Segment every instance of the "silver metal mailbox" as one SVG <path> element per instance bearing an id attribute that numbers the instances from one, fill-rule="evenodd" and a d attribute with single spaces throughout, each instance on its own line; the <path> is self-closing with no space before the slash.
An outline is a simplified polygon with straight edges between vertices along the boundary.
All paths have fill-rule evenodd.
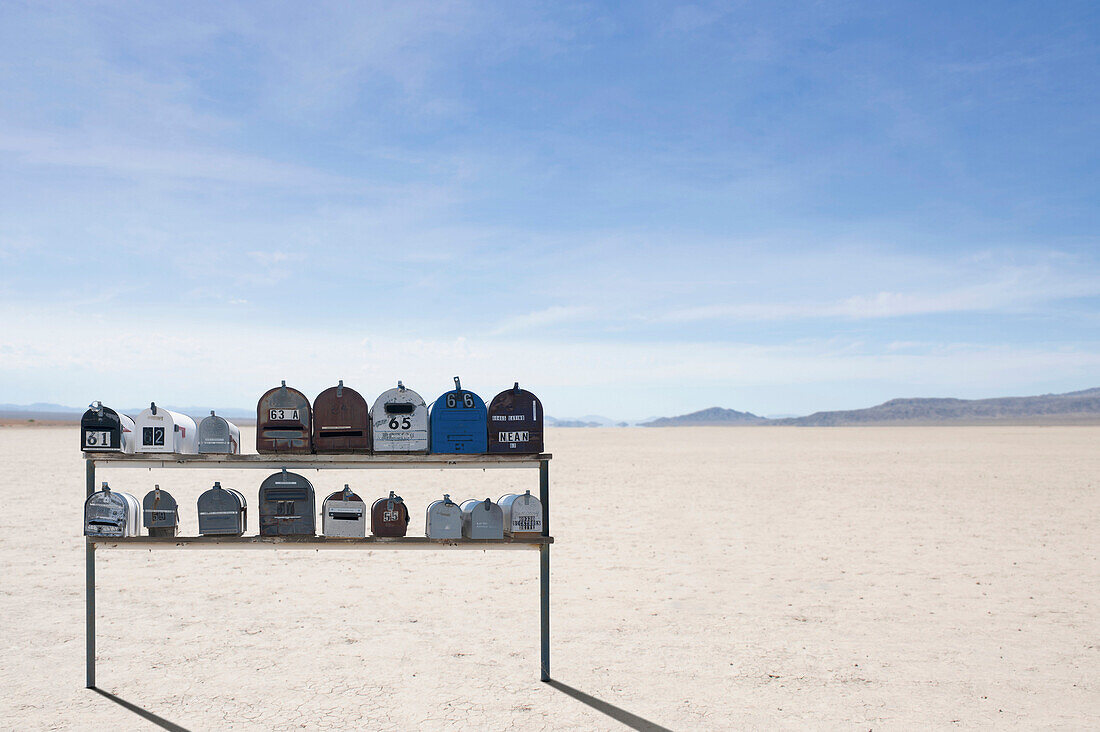
<path id="1" fill-rule="evenodd" d="M 247 528 L 247 509 L 245 497 L 238 490 L 221 488 L 220 482 L 215 482 L 212 488 L 200 495 L 197 502 L 199 529 L 200 535 L 219 535 L 242 536 Z"/>
<path id="2" fill-rule="evenodd" d="M 421 396 L 398 381 L 398 386 L 382 393 L 375 402 L 371 411 L 372 436 L 374 452 L 427 453 L 429 446 L 429 426 L 427 405 Z"/>
<path id="3" fill-rule="evenodd" d="M 101 490 L 94 493 L 86 499 L 84 517 L 84 535 L 94 537 L 131 537 L 138 536 L 140 531 L 140 509 L 136 498 L 128 493 L 112 491 L 107 482 L 103 482 Z"/>
<path id="4" fill-rule="evenodd" d="M 135 448 L 134 420 L 126 415 L 104 406 L 101 402 L 97 401 L 91 404 L 81 419 L 81 451 L 133 453 Z"/>
<path id="5" fill-rule="evenodd" d="M 528 490 L 523 495 L 509 494 L 501 497 L 498 503 L 502 510 L 504 530 L 505 535 L 515 537 L 534 537 L 542 535 L 543 523 L 543 515 L 541 501 Z"/>
<path id="6" fill-rule="evenodd" d="M 345 484 L 343 491 L 334 492 L 324 500 L 322 508 L 322 528 L 324 536 L 341 537 L 366 537 L 366 506 L 364 501 Z"/>
<path id="7" fill-rule="evenodd" d="M 449 494 L 444 494 L 443 499 L 432 502 L 428 507 L 426 513 L 426 537 L 434 539 L 457 539 L 462 537 L 462 511 L 459 505 L 451 501 Z"/>
<path id="8" fill-rule="evenodd" d="M 261 536 L 305 535 L 314 535 L 316 530 L 315 505 L 315 494 L 313 486 L 304 476 L 289 472 L 284 468 L 281 472 L 273 474 L 264 480 L 259 489 L 259 519 Z"/>
<path id="9" fill-rule="evenodd" d="M 470 539 L 503 539 L 503 514 L 500 507 L 488 498 L 481 500 L 469 500 L 461 504 L 462 516 L 462 532 L 464 537 Z"/>
<path id="10" fill-rule="evenodd" d="M 172 537 L 177 535 L 179 523 L 178 509 L 177 502 L 168 492 L 160 490 L 159 485 L 155 485 L 154 489 L 145 495 L 143 502 L 143 523 L 148 532 L 148 536 L 163 537 Z"/>
<path id="11" fill-rule="evenodd" d="M 139 414 L 135 421 L 137 437 L 135 451 L 139 453 L 162 453 L 193 454 L 197 453 L 197 429 L 194 420 L 184 414 L 157 407 L 156 403 L 151 403 L 150 407 Z"/>
<path id="12" fill-rule="evenodd" d="M 209 416 L 202 419 L 198 426 L 197 452 L 201 454 L 240 454 L 240 430 L 238 426 L 211 411 Z"/>

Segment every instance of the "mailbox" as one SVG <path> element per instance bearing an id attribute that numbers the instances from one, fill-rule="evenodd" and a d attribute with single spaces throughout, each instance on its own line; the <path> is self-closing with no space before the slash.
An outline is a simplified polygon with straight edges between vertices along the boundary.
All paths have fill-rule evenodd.
<path id="1" fill-rule="evenodd" d="M 482 399 L 475 393 L 461 388 L 460 381 L 457 375 L 454 380 L 456 388 L 441 395 L 433 404 L 430 411 L 431 449 L 432 453 L 459 453 L 476 454 L 485 453 L 487 449 L 486 406 Z"/>
<path id="2" fill-rule="evenodd" d="M 385 452 L 427 453 L 429 445 L 428 412 L 426 404 L 421 396 L 398 381 L 398 386 L 382 393 L 375 402 L 371 414 L 371 421 L 374 452 Z"/>
<path id="3" fill-rule="evenodd" d="M 308 399 L 299 391 L 287 387 L 283 380 L 281 386 L 270 390 L 261 397 L 257 406 L 257 453 L 270 453 L 309 454 L 311 450 L 311 411 Z"/>
<path id="4" fill-rule="evenodd" d="M 368 405 L 363 397 L 353 389 L 344 386 L 341 379 L 337 386 L 326 389 L 317 396 L 313 405 L 313 449 L 317 454 L 330 453 L 370 453 L 370 418 Z"/>
<path id="5" fill-rule="evenodd" d="M 469 539 L 503 539 L 503 515 L 500 507 L 487 498 L 482 501 L 476 500 L 468 500 L 461 505 L 462 517 L 462 535 Z"/>
<path id="6" fill-rule="evenodd" d="M 450 496 L 445 494 L 442 500 L 436 500 L 428 506 L 426 514 L 426 537 L 434 539 L 457 539 L 462 537 L 462 511 L 459 505 L 450 500 Z"/>
<path id="7" fill-rule="evenodd" d="M 333 493 L 324 500 L 322 510 L 322 526 L 324 535 L 334 537 L 366 537 L 366 509 L 365 502 L 357 495 L 351 491 L 346 483 L 343 490 Z"/>
<path id="8" fill-rule="evenodd" d="M 281 472 L 273 474 L 264 480 L 259 489 L 259 519 L 261 536 L 315 535 L 315 495 L 313 485 L 304 477 L 294 473 L 288 473 L 285 468 Z"/>
<path id="9" fill-rule="evenodd" d="M 212 410 L 209 416 L 204 418 L 198 425 L 197 452 L 203 454 L 211 453 L 218 454 L 240 454 L 240 430 L 236 425 L 223 418 L 216 415 Z"/>
<path id="10" fill-rule="evenodd" d="M 139 453 L 169 453 L 192 454 L 197 453 L 197 430 L 195 422 L 187 415 L 157 407 L 156 403 L 151 403 L 150 407 L 139 414 L 135 422 L 136 426 L 135 433 L 137 437 L 135 450 Z"/>
<path id="11" fill-rule="evenodd" d="M 221 488 L 220 482 L 215 482 L 212 488 L 200 495 L 197 502 L 199 530 L 200 535 L 219 535 L 242 536 L 247 528 L 247 510 L 245 497 L 238 490 Z"/>
<path id="12" fill-rule="evenodd" d="M 508 536 L 517 537 L 534 537 L 542 535 L 543 525 L 542 505 L 539 499 L 531 494 L 529 489 L 524 495 L 509 494 L 502 497 L 498 502 L 503 514 L 504 533 Z"/>
<path id="13" fill-rule="evenodd" d="M 135 448 L 134 430 L 135 426 L 134 420 L 127 416 L 107 407 L 97 401 L 91 404 L 81 419 L 81 447 L 83 451 L 133 453 Z"/>
<path id="14" fill-rule="evenodd" d="M 159 485 L 155 485 L 154 489 L 146 494 L 143 500 L 143 523 L 148 532 L 149 536 L 160 537 L 173 537 L 177 535 L 179 522 L 178 507 L 174 498 L 166 491 L 160 490 Z"/>
<path id="15" fill-rule="evenodd" d="M 371 526 L 373 535 L 383 537 L 402 537 L 406 535 L 409 519 L 407 508 L 401 497 L 390 491 L 389 496 L 375 501 L 371 510 Z"/>
<path id="16" fill-rule="evenodd" d="M 541 453 L 544 447 L 543 432 L 543 415 L 541 402 L 533 393 L 520 389 L 517 381 L 512 389 L 501 392 L 492 401 L 488 410 L 488 453 L 513 453 L 518 454 Z"/>
<path id="17" fill-rule="evenodd" d="M 128 493 L 112 491 L 107 482 L 103 482 L 101 490 L 93 493 L 86 499 L 85 506 L 84 535 L 92 537 L 131 537 L 138 536 L 140 531 L 140 509 L 136 498 Z"/>

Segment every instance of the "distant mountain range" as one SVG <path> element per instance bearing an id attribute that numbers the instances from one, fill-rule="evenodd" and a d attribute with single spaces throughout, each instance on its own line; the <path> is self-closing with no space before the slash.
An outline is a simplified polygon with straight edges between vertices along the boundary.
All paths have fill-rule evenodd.
<path id="1" fill-rule="evenodd" d="M 651 427 L 754 425 L 829 426 L 964 423 L 995 423 L 1100 421 L 1100 387 L 1076 392 L 1025 397 L 1009 397 L 975 400 L 944 398 L 924 398 L 894 399 L 873 407 L 858 410 L 819 412 L 803 417 L 768 419 L 750 413 L 716 407 L 676 417 L 657 419 L 640 425 Z"/>
<path id="2" fill-rule="evenodd" d="M 675 417 L 652 418 L 641 422 L 618 421 L 598 415 L 587 415 L 574 419 L 545 418 L 548 426 L 567 428 L 615 427 L 748 426 L 761 425 L 784 426 L 819 426 L 923 424 L 1100 422 L 1100 387 L 1063 394 L 971 400 L 947 398 L 920 398 L 894 399 L 873 407 L 855 410 L 819 412 L 803 417 L 768 418 L 737 410 L 714 407 Z M 48 403 L 35 403 L 27 405 L 0 404 L 0 420 L 77 423 L 84 409 Z M 250 409 L 216 409 L 218 414 L 242 424 L 254 424 L 255 412 Z M 178 407 L 164 406 L 200 419 L 211 411 L 208 407 Z M 136 415 L 146 407 L 122 410 L 127 414 Z"/>

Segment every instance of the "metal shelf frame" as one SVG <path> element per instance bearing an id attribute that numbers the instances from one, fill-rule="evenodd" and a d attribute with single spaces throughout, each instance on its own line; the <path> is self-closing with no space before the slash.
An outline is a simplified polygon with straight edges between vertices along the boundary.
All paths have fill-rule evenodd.
<path id="1" fill-rule="evenodd" d="M 96 491 L 96 467 L 160 469 L 190 468 L 205 469 L 338 469 L 539 469 L 539 496 L 543 511 L 543 536 L 528 539 L 506 538 L 499 540 L 438 540 L 421 537 L 390 538 L 369 536 L 364 538 L 243 536 L 155 537 L 144 536 L 121 538 L 86 537 L 86 688 L 95 688 L 96 654 L 95 647 L 95 563 L 97 550 L 313 550 L 538 550 L 540 557 L 540 681 L 550 681 L 550 547 L 554 541 L 549 532 L 549 454 L 526 455 L 394 454 L 341 454 L 309 455 L 137 454 L 85 452 L 87 496 Z"/>

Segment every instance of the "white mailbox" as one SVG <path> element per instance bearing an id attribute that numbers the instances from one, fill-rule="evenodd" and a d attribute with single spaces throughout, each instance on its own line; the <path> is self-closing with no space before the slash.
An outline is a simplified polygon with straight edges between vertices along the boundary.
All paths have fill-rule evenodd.
<path id="1" fill-rule="evenodd" d="M 135 497 L 127 493 L 112 491 L 104 481 L 101 490 L 94 493 L 86 499 L 85 506 L 84 532 L 87 537 L 132 537 L 140 535 L 141 511 L 139 503 Z"/>
<path id="2" fill-rule="evenodd" d="M 351 491 L 349 485 L 345 484 L 343 491 L 334 492 L 324 500 L 322 508 L 322 531 L 325 536 L 338 537 L 366 537 L 366 509 L 365 502 L 357 495 Z"/>
<path id="3" fill-rule="evenodd" d="M 487 498 L 483 500 L 468 500 L 461 505 L 462 515 L 462 533 L 465 538 L 482 540 L 487 539 L 503 539 L 503 515 L 500 507 Z"/>
<path id="4" fill-rule="evenodd" d="M 153 402 L 149 408 L 140 413 L 135 421 L 136 427 L 136 453 L 162 453 L 195 454 L 197 450 L 197 428 L 193 419 L 180 413 L 157 407 Z"/>
<path id="5" fill-rule="evenodd" d="M 402 382 L 398 380 L 398 386 L 382 393 L 375 402 L 371 411 L 373 450 L 379 452 L 426 453 L 429 447 L 428 410 L 425 401 L 418 393 L 405 387 Z"/>
<path id="6" fill-rule="evenodd" d="M 498 502 L 503 514 L 504 533 L 509 536 L 516 537 L 536 537 L 542 535 L 543 523 L 542 505 L 538 498 L 531 495 L 529 489 L 524 495 L 508 494 L 502 497 Z"/>
<path id="7" fill-rule="evenodd" d="M 434 539 L 458 539 L 462 537 L 462 511 L 459 505 L 450 500 L 450 496 L 445 494 L 442 500 L 436 500 L 429 505 L 426 512 L 426 537 Z"/>

